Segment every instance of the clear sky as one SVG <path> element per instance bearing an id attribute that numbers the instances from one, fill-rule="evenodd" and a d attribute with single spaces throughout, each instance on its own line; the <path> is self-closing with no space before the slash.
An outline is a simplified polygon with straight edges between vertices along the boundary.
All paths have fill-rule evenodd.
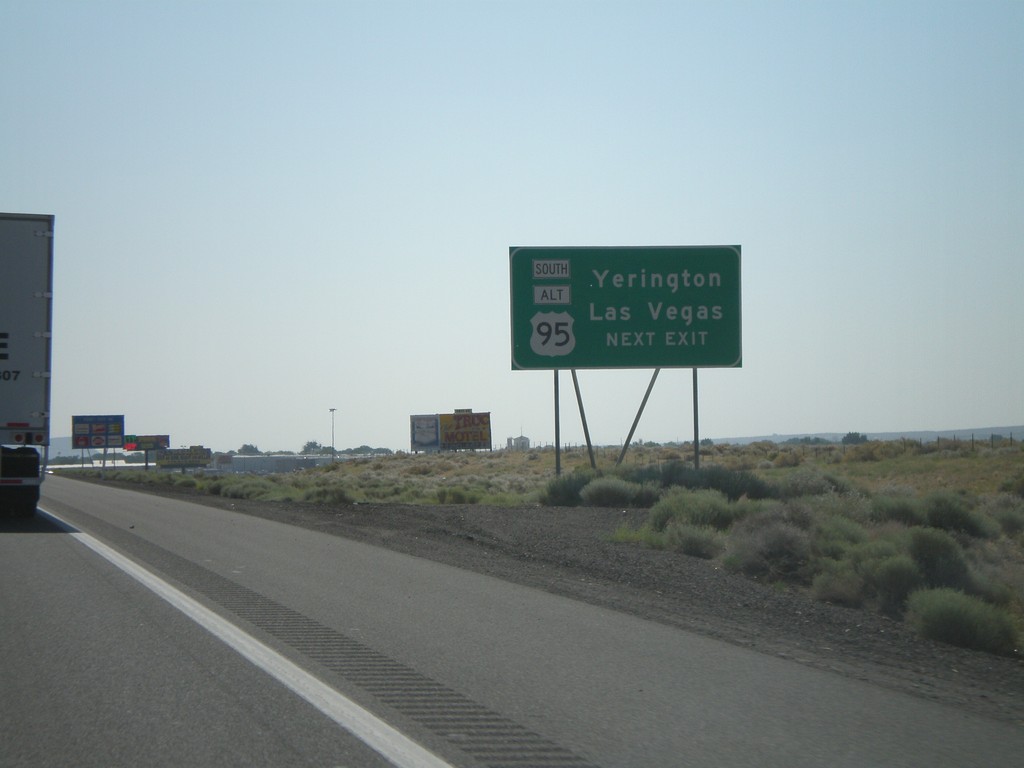
<path id="1" fill-rule="evenodd" d="M 1024 2 L 872 2 L 444 2 L 0 0 L 0 210 L 56 215 L 52 432 L 67 436 L 76 414 L 125 414 L 128 432 L 170 434 L 173 445 L 299 450 L 308 439 L 330 445 L 333 406 L 337 446 L 409 447 L 409 415 L 466 408 L 491 412 L 494 442 L 522 434 L 541 444 L 554 441 L 552 373 L 510 370 L 509 246 L 742 245 L 743 367 L 700 371 L 700 437 L 944 429 L 1024 424 Z M 586 370 L 578 375 L 594 442 L 611 445 L 624 440 L 652 372 L 643 370 Z M 690 369 L 666 369 L 660 377 L 634 439 L 668 441 L 693 438 Z M 561 374 L 563 443 L 583 441 L 571 378 Z"/>

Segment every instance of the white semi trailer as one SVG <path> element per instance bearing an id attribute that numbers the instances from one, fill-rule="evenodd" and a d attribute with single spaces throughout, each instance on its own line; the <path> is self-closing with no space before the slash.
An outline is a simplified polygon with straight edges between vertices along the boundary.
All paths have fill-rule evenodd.
<path id="1" fill-rule="evenodd" d="M 45 469 L 49 443 L 50 402 L 53 244 L 54 216 L 0 213 L 0 513 L 8 516 L 29 517 L 35 513 Z"/>

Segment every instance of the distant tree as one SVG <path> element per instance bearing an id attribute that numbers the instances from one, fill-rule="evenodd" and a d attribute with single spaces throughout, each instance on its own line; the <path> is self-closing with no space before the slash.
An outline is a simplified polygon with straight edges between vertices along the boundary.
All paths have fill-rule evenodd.
<path id="1" fill-rule="evenodd" d="M 249 444 L 244 444 L 238 449 L 237 453 L 238 455 L 249 456 L 261 455 L 263 453 L 255 445 Z"/>
<path id="2" fill-rule="evenodd" d="M 819 437 L 804 436 L 797 438 L 791 438 L 785 441 L 786 444 L 807 445 L 826 445 L 831 442 L 825 438 Z"/>
<path id="3" fill-rule="evenodd" d="M 325 448 L 317 441 L 307 441 L 304 445 L 300 452 L 302 455 L 319 455 L 326 452 L 330 452 L 328 448 L 325 452 Z"/>
<path id="4" fill-rule="evenodd" d="M 387 448 L 372 448 L 365 444 L 355 448 L 349 448 L 338 450 L 337 453 L 350 456 L 369 455 L 391 455 L 393 451 Z"/>
<path id="5" fill-rule="evenodd" d="M 841 440 L 842 444 L 847 445 L 855 445 L 868 442 L 868 437 L 861 433 L 853 432 L 849 432 Z"/>

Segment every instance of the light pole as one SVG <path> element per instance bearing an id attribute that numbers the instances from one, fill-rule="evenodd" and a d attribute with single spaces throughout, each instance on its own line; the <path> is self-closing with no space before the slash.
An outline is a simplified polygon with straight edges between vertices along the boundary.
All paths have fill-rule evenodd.
<path id="1" fill-rule="evenodd" d="M 329 408 L 331 416 L 331 448 L 332 464 L 335 460 L 335 419 L 334 415 L 337 408 Z"/>

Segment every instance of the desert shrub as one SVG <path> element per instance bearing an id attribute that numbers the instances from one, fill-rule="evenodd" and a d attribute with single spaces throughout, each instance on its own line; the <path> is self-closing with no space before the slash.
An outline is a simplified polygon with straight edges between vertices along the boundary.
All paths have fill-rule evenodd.
<path id="1" fill-rule="evenodd" d="M 725 561 L 727 567 L 749 575 L 788 579 L 801 579 L 810 558 L 810 540 L 807 531 L 791 521 L 784 510 L 772 510 L 748 516 L 736 524 L 728 540 Z"/>
<path id="2" fill-rule="evenodd" d="M 742 513 L 740 506 L 729 502 L 728 498 L 720 491 L 707 490 L 679 494 L 685 503 L 683 510 L 683 519 L 696 526 L 709 527 L 721 531 L 728 529 L 738 518 Z"/>
<path id="3" fill-rule="evenodd" d="M 1005 493 L 989 497 L 983 503 L 979 511 L 988 516 L 997 523 L 1004 534 L 1011 537 L 1024 532 L 1024 499 Z"/>
<path id="4" fill-rule="evenodd" d="M 648 526 L 655 532 L 662 533 L 670 521 L 678 516 L 681 517 L 687 502 L 683 499 L 684 494 L 679 492 L 670 492 L 660 498 L 658 502 L 652 506 L 648 516 Z"/>
<path id="5" fill-rule="evenodd" d="M 851 490 L 844 492 L 833 492 L 810 498 L 810 504 L 822 515 L 847 518 L 859 524 L 868 524 L 871 520 L 871 500 L 866 496 L 856 491 Z"/>
<path id="6" fill-rule="evenodd" d="M 460 486 L 439 487 L 436 492 L 438 503 L 443 504 L 476 504 L 479 498 L 479 493 L 475 491 L 466 489 Z"/>
<path id="7" fill-rule="evenodd" d="M 904 498 L 916 498 L 918 494 L 916 487 L 910 484 L 895 481 L 883 483 L 878 489 L 878 494 L 886 496 Z"/>
<path id="8" fill-rule="evenodd" d="M 855 607 L 860 607 L 864 601 L 864 579 L 857 572 L 849 561 L 827 560 L 823 562 L 821 571 L 813 578 L 811 591 L 814 598 L 820 601 Z"/>
<path id="9" fill-rule="evenodd" d="M 980 572 L 971 567 L 969 588 L 965 591 L 991 604 L 1001 606 L 1009 606 L 1014 598 L 1013 589 L 988 570 Z"/>
<path id="10" fill-rule="evenodd" d="M 909 526 L 922 525 L 925 521 L 925 516 L 922 504 L 918 499 L 908 496 L 878 495 L 873 498 L 871 504 L 871 517 L 878 522 L 891 521 L 900 523 Z"/>
<path id="11" fill-rule="evenodd" d="M 817 468 L 807 467 L 795 471 L 784 478 L 779 485 L 779 495 L 785 499 L 822 495 L 830 493 L 845 493 L 851 490 L 849 486 L 845 481 L 823 472 Z"/>
<path id="12" fill-rule="evenodd" d="M 725 547 L 720 533 L 710 526 L 703 526 L 673 522 L 667 526 L 665 533 L 666 545 L 687 555 L 707 559 L 712 559 L 718 556 Z"/>
<path id="13" fill-rule="evenodd" d="M 786 521 L 797 527 L 806 531 L 810 530 L 818 516 L 818 510 L 814 501 L 810 498 L 800 498 L 787 501 L 769 508 L 773 514 L 784 516 Z"/>
<path id="14" fill-rule="evenodd" d="M 751 499 L 771 498 L 774 494 L 772 487 L 765 481 L 751 473 L 719 466 L 706 467 L 699 470 L 681 462 L 671 462 L 660 465 L 653 465 L 632 471 L 628 479 L 637 482 L 655 482 L 666 488 L 679 487 L 691 490 L 720 490 L 731 500 L 736 500 L 744 496 Z"/>
<path id="15" fill-rule="evenodd" d="M 721 466 L 713 466 L 699 471 L 701 483 L 698 487 L 721 491 L 733 502 L 743 497 L 756 500 L 772 498 L 775 494 L 774 489 L 762 479 L 751 473 L 744 471 L 731 470 Z"/>
<path id="16" fill-rule="evenodd" d="M 729 502 L 727 497 L 719 491 L 704 490 L 700 491 L 674 490 L 661 497 L 651 509 L 648 520 L 650 527 L 655 531 L 664 531 L 671 520 L 700 527 L 710 527 L 720 531 L 727 529 L 738 519 L 749 511 L 749 506 Z"/>
<path id="17" fill-rule="evenodd" d="M 337 484 L 310 487 L 305 490 L 303 496 L 304 501 L 313 503 L 332 504 L 351 504 L 353 500 L 345 488 Z"/>
<path id="18" fill-rule="evenodd" d="M 751 515 L 760 514 L 766 515 L 771 514 L 789 514 L 787 504 L 776 499 L 760 499 L 754 500 L 746 498 L 742 498 L 732 504 L 733 508 L 732 513 L 736 522 Z"/>
<path id="19" fill-rule="evenodd" d="M 962 549 L 955 539 L 946 532 L 933 528 L 915 528 L 910 531 L 910 555 L 918 566 L 926 585 L 933 588 L 946 587 L 963 590 L 970 585 L 970 573 Z"/>
<path id="20" fill-rule="evenodd" d="M 273 493 L 273 485 L 267 480 L 245 476 L 225 483 L 221 490 L 221 496 L 226 498 L 241 499 L 257 499 L 270 497 Z"/>
<path id="21" fill-rule="evenodd" d="M 872 462 L 895 458 L 902 453 L 902 447 L 900 443 L 888 441 L 872 441 L 859 444 L 848 448 L 844 456 L 844 460 L 858 462 Z"/>
<path id="22" fill-rule="evenodd" d="M 1020 497 L 1024 498 L 1024 474 L 1021 474 L 1019 477 L 1005 482 L 1001 485 L 1000 490 L 1005 493 L 1013 494 Z"/>
<path id="23" fill-rule="evenodd" d="M 691 477 L 695 470 L 682 461 L 668 461 L 663 463 L 645 465 L 627 470 L 624 476 L 634 482 L 652 482 L 666 488 L 676 485 L 683 485 L 678 479 Z"/>
<path id="24" fill-rule="evenodd" d="M 800 466 L 802 458 L 799 452 L 791 450 L 780 452 L 771 462 L 772 466 L 776 468 L 790 468 Z"/>
<path id="25" fill-rule="evenodd" d="M 1017 647 L 1018 631 L 1010 614 L 1003 609 L 987 604 L 980 600 L 953 589 L 944 588 L 918 591 L 909 595 L 907 621 L 918 633 L 929 639 L 975 650 L 999 654 L 1012 654 Z"/>
<path id="26" fill-rule="evenodd" d="M 548 506 L 578 506 L 581 502 L 580 491 L 597 476 L 590 469 L 578 469 L 568 474 L 557 477 L 550 481 L 540 497 L 541 504 Z"/>
<path id="27" fill-rule="evenodd" d="M 915 561 L 909 555 L 901 554 L 872 562 L 865 575 L 869 588 L 878 599 L 880 608 L 887 613 L 895 613 L 902 609 L 909 595 L 923 585 L 924 579 Z"/>
<path id="28" fill-rule="evenodd" d="M 433 498 L 422 486 L 414 484 L 403 486 L 399 495 L 395 497 L 395 501 L 403 503 L 418 504 L 430 503 L 428 497 Z M 359 501 L 355 497 L 353 501 Z"/>
<path id="29" fill-rule="evenodd" d="M 223 487 L 224 483 L 223 479 L 219 477 L 214 477 L 204 481 L 201 489 L 207 494 L 213 496 L 221 495 L 221 491 Z"/>
<path id="30" fill-rule="evenodd" d="M 618 477 L 600 477 L 592 480 L 579 491 L 580 500 L 587 505 L 601 507 L 632 506 L 637 495 L 641 489 L 641 484 L 630 482 Z"/>
<path id="31" fill-rule="evenodd" d="M 820 516 L 812 525 L 813 547 L 818 554 L 828 558 L 841 559 L 848 549 L 853 545 L 862 543 L 867 540 L 867 531 L 857 522 L 841 515 L 827 513 Z"/>
<path id="32" fill-rule="evenodd" d="M 927 496 L 924 502 L 925 508 L 925 518 L 928 526 L 952 532 L 958 532 L 977 538 L 992 538 L 999 533 L 996 525 L 983 514 L 973 509 L 968 501 L 961 496 L 947 492 L 935 492 Z"/>
<path id="33" fill-rule="evenodd" d="M 905 546 L 889 537 L 878 537 L 877 530 L 872 533 L 874 537 L 862 543 L 854 545 L 847 551 L 846 556 L 859 570 L 864 571 L 871 569 L 871 563 L 878 562 L 900 554 L 905 554 L 910 542 L 908 538 Z"/>
<path id="34" fill-rule="evenodd" d="M 453 503 L 466 504 L 477 504 L 482 496 L 482 492 L 480 489 L 472 488 L 468 489 L 458 488 L 457 491 L 461 491 L 462 495 L 460 496 L 456 496 L 456 501 Z"/>
<path id="35" fill-rule="evenodd" d="M 659 486 L 650 482 L 639 484 L 633 500 L 633 506 L 640 508 L 651 508 L 661 497 L 661 490 Z"/>
<path id="36" fill-rule="evenodd" d="M 418 476 L 425 476 L 435 474 L 436 471 L 434 467 L 425 463 L 418 464 L 414 464 L 404 469 L 403 474 Z"/>

